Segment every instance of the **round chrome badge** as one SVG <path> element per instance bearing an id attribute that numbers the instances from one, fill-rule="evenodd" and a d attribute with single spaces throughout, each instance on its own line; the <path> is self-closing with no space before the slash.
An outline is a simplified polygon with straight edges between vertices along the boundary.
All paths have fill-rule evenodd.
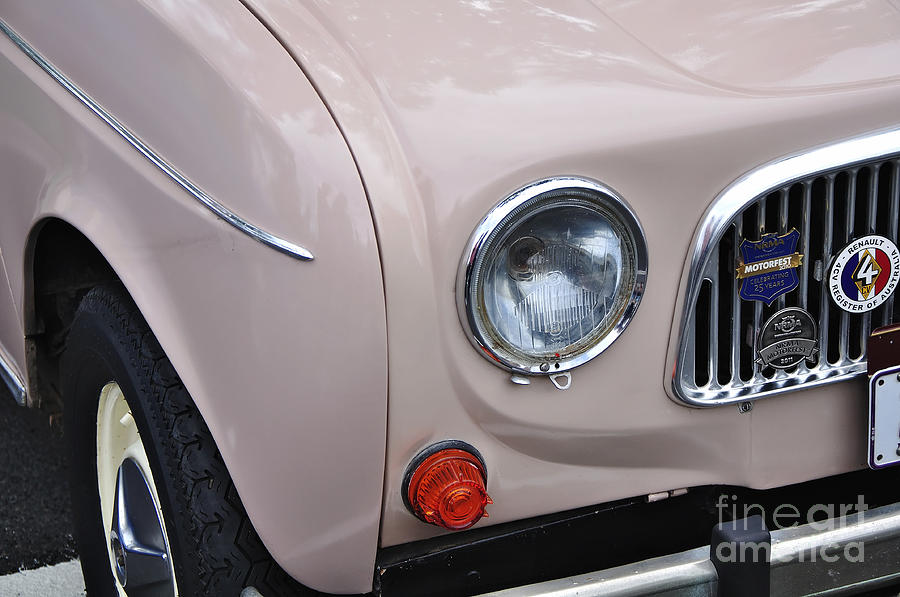
<path id="1" fill-rule="evenodd" d="M 807 311 L 793 306 L 776 312 L 764 325 L 760 330 L 757 347 L 758 361 L 763 367 L 770 366 L 777 369 L 787 369 L 797 365 L 805 359 L 813 361 L 818 350 L 817 329 L 815 321 Z"/>
<path id="2" fill-rule="evenodd" d="M 869 235 L 853 241 L 838 253 L 830 269 L 829 276 L 829 291 L 836 304 L 842 309 L 851 313 L 861 313 L 873 310 L 885 302 L 892 294 L 900 281 L 900 253 L 894 243 L 889 239 L 879 235 Z"/>

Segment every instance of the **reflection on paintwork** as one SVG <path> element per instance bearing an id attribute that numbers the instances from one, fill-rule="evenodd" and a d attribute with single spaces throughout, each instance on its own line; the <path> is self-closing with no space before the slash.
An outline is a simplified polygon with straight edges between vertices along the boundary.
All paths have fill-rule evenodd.
<path id="1" fill-rule="evenodd" d="M 900 57 L 900 15 L 886 0 L 810 0 L 794 3 L 771 0 L 741 0 L 724 5 L 716 0 L 703 0 L 693 3 L 592 0 L 607 14 L 638 40 L 674 66 L 710 83 L 757 92 L 799 90 L 807 88 L 856 86 L 877 81 L 884 83 L 897 80 Z"/>

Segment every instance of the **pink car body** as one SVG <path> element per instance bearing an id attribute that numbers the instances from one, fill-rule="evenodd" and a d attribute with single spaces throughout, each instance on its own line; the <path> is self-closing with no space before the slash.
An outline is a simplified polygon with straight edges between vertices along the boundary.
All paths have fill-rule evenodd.
<path id="1" fill-rule="evenodd" d="M 377 550 L 445 533 L 408 512 L 400 495 L 407 465 L 422 448 L 448 438 L 477 446 L 490 472 L 488 526 L 630 497 L 711 484 L 772 488 L 860 469 L 866 462 L 865 384 L 852 381 L 798 390 L 758 402 L 749 414 L 732 407 L 689 409 L 672 392 L 671 352 L 676 348 L 686 262 L 705 211 L 727 185 L 763 164 L 857 137 L 896 130 L 900 119 L 900 11 L 891 1 L 803 3 L 768 2 L 537 2 L 335 3 L 297 0 L 82 2 L 0 0 L 0 21 L 103 111 L 99 116 L 7 35 L 0 36 L 0 247 L 6 283 L 0 293 L 0 340 L 4 359 L 29 404 L 38 402 L 41 367 L 28 340 L 41 333 L 35 292 L 41 284 L 36 254 L 66 262 L 67 247 L 52 236 L 61 221 L 88 238 L 122 280 L 178 371 L 218 443 L 247 511 L 269 551 L 290 575 L 312 588 L 341 594 L 370 591 Z M 646 292 L 629 329 L 602 355 L 572 372 L 572 387 L 563 393 L 541 378 L 523 387 L 475 352 L 458 319 L 456 285 L 460 260 L 471 232 L 496 203 L 527 183 L 563 174 L 601 181 L 626 199 L 644 228 L 650 263 Z M 268 246 L 222 217 L 223 212 L 268 234 Z M 186 178 L 181 183 L 143 151 L 148 150 Z M 136 146 L 104 114 L 137 138 Z"/>

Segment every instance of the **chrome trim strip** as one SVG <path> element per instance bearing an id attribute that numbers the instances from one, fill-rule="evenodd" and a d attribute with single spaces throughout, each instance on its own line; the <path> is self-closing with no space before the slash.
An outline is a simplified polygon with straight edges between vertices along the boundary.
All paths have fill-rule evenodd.
<path id="1" fill-rule="evenodd" d="M 633 597 L 641 595 L 652 595 L 656 597 L 715 597 L 718 583 L 716 571 L 709 557 L 709 546 L 597 572 L 484 594 L 480 597 L 589 597 L 593 596 L 614 597 Z"/>
<path id="2" fill-rule="evenodd" d="M 772 532 L 770 583 L 773 597 L 831 593 L 850 588 L 857 590 L 896 581 L 900 576 L 897 565 L 900 560 L 900 502 L 890 505 L 818 523 L 786 528 Z M 864 556 L 864 561 L 853 561 L 859 556 Z"/>
<path id="3" fill-rule="evenodd" d="M 646 288 L 649 259 L 644 231 L 633 210 L 619 194 L 603 184 L 584 178 L 572 176 L 559 176 L 532 183 L 514 192 L 492 208 L 475 229 L 467 244 L 458 270 L 456 287 L 458 315 L 468 338 L 482 356 L 492 363 L 510 371 L 527 375 L 554 375 L 568 371 L 591 360 L 607 349 L 624 331 L 633 318 Z M 550 371 L 541 371 L 539 363 L 515 362 L 494 350 L 480 333 L 470 306 L 470 282 L 475 263 L 489 237 L 508 215 L 524 204 L 533 201 L 539 201 L 541 196 L 564 189 L 588 190 L 597 195 L 598 200 L 614 212 L 633 235 L 635 243 L 635 279 L 631 294 L 618 323 L 592 347 L 571 357 L 557 361 L 559 366 Z"/>
<path id="4" fill-rule="evenodd" d="M 0 377 L 12 394 L 17 403 L 21 406 L 24 406 L 26 402 L 26 389 L 24 384 L 19 378 L 12 367 L 7 361 L 4 355 L 0 352 Z"/>
<path id="5" fill-rule="evenodd" d="M 0 18 L 0 30 L 34 62 L 81 102 L 161 171 L 217 216 L 237 229 L 258 241 L 280 252 L 300 260 L 308 261 L 314 258 L 309 250 L 267 232 L 252 224 L 230 210 L 209 195 L 148 146 L 141 139 L 50 63 L 13 30 Z"/>
<path id="6" fill-rule="evenodd" d="M 775 597 L 793 597 L 798 595 L 841 594 L 848 590 L 869 589 L 898 580 L 897 562 L 900 557 L 900 502 L 891 505 L 825 521 L 777 530 L 771 533 L 770 570 L 771 595 Z M 643 595 L 713 597 L 717 594 L 717 575 L 710 558 L 710 545 L 691 550 L 610 569 L 486 594 L 481 597 L 586 597 L 590 596 L 621 597 Z M 856 561 L 859 555 L 864 555 L 864 561 Z"/>
<path id="7" fill-rule="evenodd" d="M 776 394 L 791 388 L 802 388 L 845 380 L 865 373 L 865 362 L 848 362 L 842 367 L 812 372 L 802 379 L 787 377 L 773 379 L 774 388 L 760 391 L 752 387 L 735 388 L 716 398 L 702 398 L 685 394 L 679 381 L 685 359 L 689 358 L 686 337 L 690 337 L 687 327 L 691 319 L 691 312 L 697 300 L 706 269 L 715 250 L 735 215 L 764 195 L 774 190 L 787 187 L 797 181 L 818 176 L 833 170 L 850 168 L 858 163 L 886 158 L 900 151 L 900 128 L 859 137 L 788 156 L 766 164 L 740 177 L 721 192 L 706 211 L 694 235 L 682 277 L 675 313 L 680 313 L 680 320 L 674 328 L 670 340 L 666 370 L 668 379 L 667 385 L 672 397 L 689 406 L 706 407 L 742 402 Z"/>

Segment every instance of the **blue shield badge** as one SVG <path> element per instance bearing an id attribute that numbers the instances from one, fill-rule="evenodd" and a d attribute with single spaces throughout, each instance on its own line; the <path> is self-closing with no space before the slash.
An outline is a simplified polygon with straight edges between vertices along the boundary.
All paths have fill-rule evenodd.
<path id="1" fill-rule="evenodd" d="M 757 241 L 743 239 L 740 245 L 742 260 L 738 265 L 736 277 L 742 281 L 739 293 L 741 298 L 748 301 L 757 300 L 762 301 L 770 305 L 779 297 L 798 287 L 799 279 L 796 268 L 801 265 L 803 256 L 796 251 L 800 235 L 796 228 L 783 235 L 765 234 Z"/>

